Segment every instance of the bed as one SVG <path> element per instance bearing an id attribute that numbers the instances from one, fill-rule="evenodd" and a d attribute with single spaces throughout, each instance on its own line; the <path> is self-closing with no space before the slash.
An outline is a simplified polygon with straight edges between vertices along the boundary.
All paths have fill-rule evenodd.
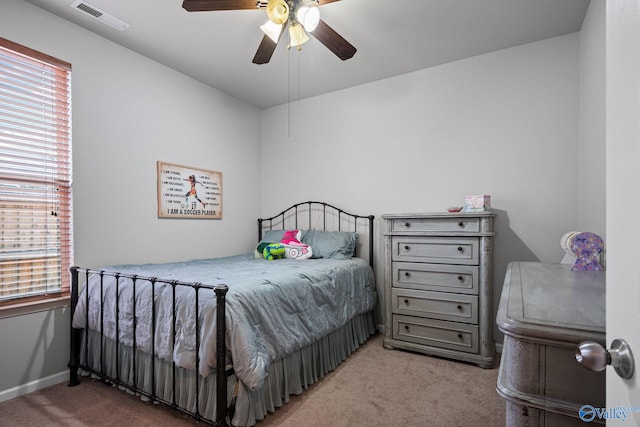
<path id="1" fill-rule="evenodd" d="M 215 425 L 252 425 L 333 370 L 376 331 L 375 307 L 377 302 L 373 271 L 373 216 L 354 215 L 324 202 L 309 201 L 293 205 L 273 217 L 258 219 L 258 244 L 252 253 L 220 258 L 160 264 L 110 266 L 99 269 L 72 267 L 70 386 L 80 385 L 79 374 L 88 374 L 140 395 L 144 399 L 167 404 L 204 422 Z M 263 248 L 285 246 L 288 252 L 281 259 L 273 259 Z M 308 248 L 310 253 L 299 259 L 300 248 Z"/>

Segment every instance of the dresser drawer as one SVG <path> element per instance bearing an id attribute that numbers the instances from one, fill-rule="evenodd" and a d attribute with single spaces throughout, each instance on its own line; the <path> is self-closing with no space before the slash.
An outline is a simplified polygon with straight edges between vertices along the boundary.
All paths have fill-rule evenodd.
<path id="1" fill-rule="evenodd" d="M 397 315 L 393 315 L 393 327 L 392 334 L 394 339 L 430 346 L 451 349 L 465 352 L 474 353 L 478 353 L 478 326 L 409 316 Z"/>
<path id="2" fill-rule="evenodd" d="M 477 265 L 479 254 L 479 238 L 449 238 L 398 236 L 393 236 L 391 240 L 392 261 L 401 261 L 431 263 L 452 264 Z"/>
<path id="3" fill-rule="evenodd" d="M 392 285 L 398 288 L 460 293 L 465 294 L 478 295 L 478 277 L 479 267 L 475 266 L 431 264 L 403 262 L 392 262 Z"/>
<path id="4" fill-rule="evenodd" d="M 391 231 L 396 232 L 402 232 L 406 231 L 415 232 L 480 232 L 480 223 L 479 218 L 453 217 L 445 217 L 443 218 L 420 218 L 398 219 L 392 219 Z"/>
<path id="5" fill-rule="evenodd" d="M 478 323 L 478 296 L 455 294 L 449 294 L 440 292 L 424 291 L 394 288 L 392 291 L 392 312 L 410 316 L 417 316 L 443 320 L 447 320 L 474 324 Z"/>

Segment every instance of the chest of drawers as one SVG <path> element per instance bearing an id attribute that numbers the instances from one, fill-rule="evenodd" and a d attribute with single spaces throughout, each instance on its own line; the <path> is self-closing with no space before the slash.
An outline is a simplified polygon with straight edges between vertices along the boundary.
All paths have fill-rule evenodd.
<path id="1" fill-rule="evenodd" d="M 605 347 L 605 303 L 605 273 L 601 271 L 572 271 L 570 265 L 532 262 L 514 262 L 509 264 L 506 274 L 496 318 L 498 329 L 505 334 L 496 391 L 506 400 L 506 427 L 578 427 L 590 424 L 579 418 L 582 405 L 590 405 L 596 408 L 605 408 L 606 372 L 594 372 L 584 368 L 576 361 L 575 350 L 581 341 L 595 341 Z M 591 424 L 604 424 L 604 420 L 596 417 Z"/>
<path id="2" fill-rule="evenodd" d="M 383 216 L 383 233 L 385 252 L 385 328 L 384 347 L 391 349 L 403 349 L 470 362 L 485 367 L 492 367 L 494 362 L 492 291 L 493 286 L 492 275 L 493 213 L 478 213 L 388 214 Z"/>

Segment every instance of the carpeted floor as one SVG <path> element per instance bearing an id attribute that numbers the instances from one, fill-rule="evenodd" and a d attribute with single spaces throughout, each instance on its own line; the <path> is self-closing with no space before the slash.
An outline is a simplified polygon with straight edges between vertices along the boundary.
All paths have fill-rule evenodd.
<path id="1" fill-rule="evenodd" d="M 258 423 L 257 427 L 274 426 L 321 426 L 342 427 L 365 426 L 486 426 L 499 427 L 505 424 L 504 402 L 495 391 L 498 369 L 481 369 L 473 365 L 401 351 L 384 350 L 382 346 L 382 335 L 372 338 L 335 370 L 300 395 L 291 397 L 290 402 Z M 85 378 L 80 386 L 71 388 L 62 383 L 0 404 L 0 425 L 5 426 L 177 426 L 202 424 L 165 406 L 148 403 L 118 389 Z"/>

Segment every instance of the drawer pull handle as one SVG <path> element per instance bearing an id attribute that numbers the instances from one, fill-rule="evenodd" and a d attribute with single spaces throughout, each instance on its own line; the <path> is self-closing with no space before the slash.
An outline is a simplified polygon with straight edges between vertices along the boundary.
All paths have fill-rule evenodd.
<path id="1" fill-rule="evenodd" d="M 463 306 L 461 305 L 457 305 L 457 309 L 460 311 L 464 310 L 463 309 Z"/>
<path id="2" fill-rule="evenodd" d="M 457 334 L 458 338 L 462 340 L 463 338 L 463 334 L 461 333 L 459 333 Z"/>
<path id="3" fill-rule="evenodd" d="M 409 305 L 409 300 L 408 299 L 404 299 L 404 301 L 405 305 Z"/>
<path id="4" fill-rule="evenodd" d="M 410 248 L 410 246 L 409 245 L 405 245 L 404 248 L 407 252 Z"/>
<path id="5" fill-rule="evenodd" d="M 405 222 L 405 227 L 410 228 L 411 225 L 410 222 Z"/>
<path id="6" fill-rule="evenodd" d="M 464 281 L 464 277 L 461 275 L 460 274 L 457 278 L 458 280 L 462 282 Z"/>
<path id="7" fill-rule="evenodd" d="M 411 274 L 409 272 L 405 272 L 405 277 L 410 277 Z"/>
<path id="8" fill-rule="evenodd" d="M 409 325 L 405 325 L 404 327 L 406 331 L 409 331 Z"/>
<path id="9" fill-rule="evenodd" d="M 463 252 L 464 250 L 464 248 L 460 246 L 456 249 L 460 252 Z"/>
<path id="10" fill-rule="evenodd" d="M 458 226 L 462 228 L 466 227 L 465 226 L 464 222 L 460 221 L 459 223 L 458 221 Z"/>

